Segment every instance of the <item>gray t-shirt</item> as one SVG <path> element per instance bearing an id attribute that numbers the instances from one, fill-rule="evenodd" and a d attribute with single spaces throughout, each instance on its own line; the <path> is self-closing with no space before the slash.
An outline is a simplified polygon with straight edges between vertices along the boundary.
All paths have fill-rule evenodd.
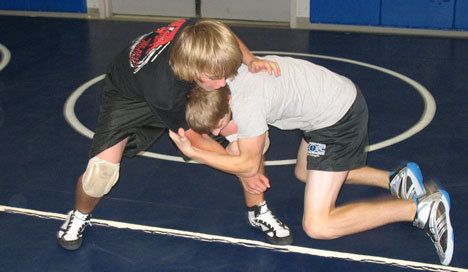
<path id="1" fill-rule="evenodd" d="M 281 76 L 275 77 L 265 72 L 255 73 L 249 73 L 247 68 L 244 64 L 239 68 L 237 76 L 227 81 L 232 93 L 231 106 L 234 120 L 238 126 L 238 138 L 252 138 L 262 134 L 268 130 L 268 124 L 284 130 L 299 129 L 305 131 L 315 130 L 333 125 L 342 118 L 354 102 L 356 95 L 356 87 L 350 80 L 323 67 L 304 60 L 287 57 L 273 56 L 267 56 L 263 58 L 277 62 L 281 70 Z"/>

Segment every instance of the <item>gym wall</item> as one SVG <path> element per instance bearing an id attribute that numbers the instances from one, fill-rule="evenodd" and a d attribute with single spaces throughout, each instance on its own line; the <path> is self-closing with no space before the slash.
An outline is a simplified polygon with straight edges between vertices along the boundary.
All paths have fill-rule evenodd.
<path id="1" fill-rule="evenodd" d="M 314 24 L 333 24 L 388 27 L 433 29 L 444 30 L 468 30 L 468 0 L 355 0 L 351 1 L 347 0 L 310 0 L 310 22 Z"/>
<path id="2" fill-rule="evenodd" d="M 0 0 L 0 10 L 28 11 L 51 12 L 64 12 L 83 13 L 87 13 L 87 5 L 86 0 Z"/>

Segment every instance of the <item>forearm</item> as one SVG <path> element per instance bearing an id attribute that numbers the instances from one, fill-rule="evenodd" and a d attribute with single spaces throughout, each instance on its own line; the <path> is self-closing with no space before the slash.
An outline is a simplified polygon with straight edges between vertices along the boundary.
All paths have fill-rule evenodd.
<path id="1" fill-rule="evenodd" d="M 245 65 L 249 66 L 253 59 L 254 60 L 256 58 L 242 41 L 237 37 L 237 38 L 239 45 L 241 51 L 243 56 L 242 61 Z"/>
<path id="2" fill-rule="evenodd" d="M 169 136 L 184 154 L 194 160 L 220 170 L 243 177 L 250 177 L 258 173 L 262 157 L 262 146 L 264 146 L 265 140 L 265 134 L 249 139 L 242 139 L 238 141 L 238 154 L 231 154 L 230 156 L 224 148 L 212 139 L 205 139 L 199 134 L 191 130 L 185 131 L 183 129 L 179 129 L 178 133 L 169 130 Z M 207 147 L 204 141 L 213 142 L 213 145 Z M 202 146 L 203 149 L 195 147 L 192 143 L 196 141 L 198 146 Z"/>
<path id="3" fill-rule="evenodd" d="M 234 155 L 222 154 L 215 152 L 205 151 L 207 150 L 194 149 L 193 153 L 190 157 L 194 160 L 201 163 L 225 172 L 233 174 L 237 176 L 244 177 L 249 177 L 253 176 L 257 174 L 260 166 L 261 158 L 247 158 L 241 155 L 236 156 Z"/>
<path id="4" fill-rule="evenodd" d="M 217 142 L 207 135 L 202 135 L 195 132 L 191 130 L 186 131 L 186 133 L 187 139 L 189 139 L 193 146 L 201 150 L 209 151 L 223 154 L 227 154 L 227 151 Z"/>

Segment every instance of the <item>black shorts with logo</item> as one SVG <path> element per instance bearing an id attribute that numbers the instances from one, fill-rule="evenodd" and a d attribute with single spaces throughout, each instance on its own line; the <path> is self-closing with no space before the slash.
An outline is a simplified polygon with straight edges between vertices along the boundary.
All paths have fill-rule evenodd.
<path id="1" fill-rule="evenodd" d="M 365 166 L 367 157 L 366 149 L 368 145 L 368 110 L 366 102 L 358 87 L 356 98 L 349 110 L 338 122 L 331 126 L 313 131 L 304 132 L 304 140 L 309 143 L 308 147 L 307 170 L 334 171 L 345 171 L 354 169 Z"/>

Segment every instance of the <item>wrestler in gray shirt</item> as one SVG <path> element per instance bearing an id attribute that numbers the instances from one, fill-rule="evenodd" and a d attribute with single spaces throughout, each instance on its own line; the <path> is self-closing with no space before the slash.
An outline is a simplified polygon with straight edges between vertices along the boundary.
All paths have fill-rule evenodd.
<path id="1" fill-rule="evenodd" d="M 264 58 L 278 63 L 281 70 L 281 77 L 272 77 L 267 73 L 261 73 L 255 74 L 249 73 L 247 68 L 244 64 L 239 68 L 237 76 L 227 81 L 232 93 L 231 106 L 233 114 L 233 119 L 238 126 L 238 138 L 252 138 L 262 134 L 268 130 L 268 124 L 284 130 L 299 129 L 306 131 L 315 130 L 333 125 L 344 116 L 355 100 L 356 94 L 356 87 L 350 80 L 327 69 L 304 60 L 277 56 L 265 56 Z"/>

